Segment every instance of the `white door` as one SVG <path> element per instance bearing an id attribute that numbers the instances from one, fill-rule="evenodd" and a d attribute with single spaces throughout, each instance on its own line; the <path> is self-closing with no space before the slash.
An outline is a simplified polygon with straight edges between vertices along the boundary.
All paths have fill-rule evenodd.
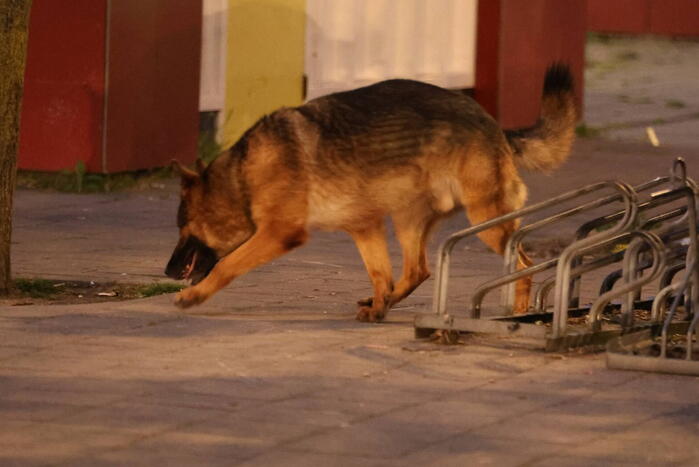
<path id="1" fill-rule="evenodd" d="M 202 112 L 207 111 L 219 111 L 225 108 L 227 28 L 228 18 L 228 0 L 204 0 L 203 7 L 202 44 L 201 67 L 200 96 L 199 110 Z"/>
<path id="2" fill-rule="evenodd" d="M 306 55 L 307 99 L 337 91 L 350 89 L 389 78 L 407 78 L 425 81 L 448 88 L 472 88 L 475 83 L 475 52 L 477 0 L 307 0 Z"/>

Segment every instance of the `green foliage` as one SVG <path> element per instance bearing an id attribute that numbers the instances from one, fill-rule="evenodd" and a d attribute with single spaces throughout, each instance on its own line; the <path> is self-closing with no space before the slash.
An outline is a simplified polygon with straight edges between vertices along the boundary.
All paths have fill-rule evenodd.
<path id="1" fill-rule="evenodd" d="M 42 279 L 16 279 L 14 282 L 14 287 L 25 295 L 35 298 L 48 298 L 54 295 L 58 292 L 58 288 L 55 286 L 53 281 Z"/>
<path id="2" fill-rule="evenodd" d="M 133 188 L 173 177 L 170 167 L 112 174 L 86 173 L 76 165 L 75 171 L 64 170 L 59 172 L 17 171 L 17 187 L 33 189 L 52 190 L 61 192 L 94 193 L 103 193 Z"/>
<path id="3" fill-rule="evenodd" d="M 623 94 L 617 96 L 617 100 L 624 103 L 631 104 L 638 104 L 645 105 L 653 103 L 653 99 L 647 96 L 633 97 Z"/>
<path id="4" fill-rule="evenodd" d="M 74 169 L 76 181 L 76 188 L 79 193 L 83 191 L 83 184 L 85 177 L 86 172 L 86 168 L 85 163 L 80 159 L 76 164 Z"/>
<path id="5" fill-rule="evenodd" d="M 169 166 L 162 168 L 110 174 L 94 173 L 87 172 L 86 164 L 82 161 L 78 161 L 72 170 L 67 169 L 57 172 L 27 171 L 21 170 L 17 172 L 16 186 L 20 188 L 51 190 L 62 192 L 81 193 L 104 193 L 135 188 L 173 177 L 172 171 Z M 198 157 L 207 163 L 213 161 L 222 151 L 222 147 L 216 140 L 212 132 L 201 132 L 198 141 Z"/>
<path id="6" fill-rule="evenodd" d="M 91 298 L 98 297 L 103 300 L 107 297 L 115 297 L 120 300 L 150 297 L 163 294 L 173 293 L 182 290 L 185 286 L 181 284 L 170 282 L 147 284 L 100 283 L 81 281 L 60 281 L 35 278 L 34 279 L 18 278 L 14 280 L 14 288 L 21 296 L 37 299 L 48 299 L 54 302 L 65 302 L 66 298 L 73 301 L 75 297 L 82 298 L 86 302 Z M 100 292 L 108 293 L 100 295 Z"/>
<path id="7" fill-rule="evenodd" d="M 674 99 L 670 99 L 665 102 L 666 107 L 671 108 L 679 109 L 681 108 L 685 108 L 686 106 L 685 102 L 680 100 Z"/>
<path id="8" fill-rule="evenodd" d="M 618 253 L 624 251 L 628 248 L 629 242 L 624 242 L 626 243 L 617 243 L 611 246 L 610 251 L 612 253 Z"/>
<path id="9" fill-rule="evenodd" d="M 205 131 L 207 132 L 200 132 L 198 143 L 198 157 L 208 164 L 214 160 L 222 151 L 222 147 L 216 140 L 214 132 Z"/>
<path id="10" fill-rule="evenodd" d="M 621 51 L 617 53 L 615 57 L 618 61 L 625 62 L 634 61 L 640 59 L 639 55 L 636 51 L 632 51 L 624 50 L 626 51 Z"/>
<path id="11" fill-rule="evenodd" d="M 590 43 L 598 43 L 607 44 L 611 42 L 614 38 L 614 36 L 607 34 L 595 32 L 587 32 L 587 41 Z"/>
<path id="12" fill-rule="evenodd" d="M 584 123 L 582 123 L 576 127 L 575 132 L 578 137 L 583 138 L 591 138 L 596 137 L 600 135 L 602 130 L 598 127 L 590 126 Z"/>

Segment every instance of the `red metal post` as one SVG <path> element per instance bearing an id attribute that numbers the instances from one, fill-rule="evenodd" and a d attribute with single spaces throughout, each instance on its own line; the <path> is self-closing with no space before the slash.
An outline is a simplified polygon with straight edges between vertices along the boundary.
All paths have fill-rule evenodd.
<path id="1" fill-rule="evenodd" d="M 18 165 L 21 169 L 52 171 L 73 168 L 81 160 L 90 172 L 113 172 L 166 166 L 173 157 L 189 164 L 196 156 L 198 129 L 198 105 L 202 12 L 202 0 L 39 0 L 32 5 Z"/>
<path id="2" fill-rule="evenodd" d="M 475 94 L 480 103 L 497 118 L 503 126 L 509 128 L 529 126 L 536 122 L 539 112 L 543 76 L 548 65 L 557 60 L 570 64 L 576 81 L 578 104 L 582 106 L 583 73 L 586 24 L 586 0 L 570 0 L 563 2 L 556 0 L 489 0 L 479 2 Z"/>

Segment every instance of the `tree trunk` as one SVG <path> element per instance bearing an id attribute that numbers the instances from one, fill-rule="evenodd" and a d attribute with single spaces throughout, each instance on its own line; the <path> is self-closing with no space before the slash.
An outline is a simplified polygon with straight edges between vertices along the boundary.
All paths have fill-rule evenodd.
<path id="1" fill-rule="evenodd" d="M 6 294 L 10 287 L 10 252 L 12 221 L 12 199 L 14 190 L 16 170 L 16 161 L 19 144 L 19 127 L 23 87 L 29 14 L 32 0 L 0 0 L 0 294 Z"/>

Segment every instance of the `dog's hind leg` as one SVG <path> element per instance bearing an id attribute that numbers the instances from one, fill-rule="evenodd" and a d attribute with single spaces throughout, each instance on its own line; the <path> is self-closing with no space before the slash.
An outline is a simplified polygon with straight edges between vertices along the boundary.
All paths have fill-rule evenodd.
<path id="1" fill-rule="evenodd" d="M 522 207 L 526 198 L 526 188 L 516 172 L 511 160 L 506 155 L 495 159 L 500 166 L 492 172 L 496 175 L 464 187 L 463 203 L 466 209 L 469 220 L 474 225 L 508 213 Z M 513 220 L 501 224 L 479 233 L 478 237 L 495 252 L 502 255 L 509 239 L 512 234 L 519 226 L 519 220 Z M 527 312 L 532 280 L 530 276 L 516 281 L 514 313 L 522 313 Z M 531 266 L 532 260 L 519 247 L 517 268 L 518 270 Z"/>
<path id="2" fill-rule="evenodd" d="M 518 222 L 514 221 L 510 221 L 479 233 L 478 237 L 495 252 L 502 255 L 509 238 L 518 226 Z M 482 205 L 475 206 L 471 205 L 467 210 L 469 219 L 473 225 L 486 221 L 492 218 L 507 214 L 508 211 L 501 210 L 492 206 Z M 531 277 L 527 277 L 517 281 L 515 288 L 515 296 L 514 313 L 523 313 L 527 311 L 529 302 L 529 298 L 531 287 Z M 532 262 L 520 247 L 518 254 L 517 270 L 531 266 Z"/>
<path id="3" fill-rule="evenodd" d="M 430 273 L 426 253 L 426 248 L 430 233 L 436 224 L 440 216 L 433 211 L 429 206 L 425 206 L 422 210 L 400 211 L 392 214 L 393 223 L 396 235 L 402 249 L 403 263 L 402 275 L 394 287 L 389 300 L 389 306 L 392 306 L 408 296 L 423 282 L 430 277 Z M 371 306 L 373 302 L 373 297 L 357 301 L 359 305 Z"/>
<path id="4" fill-rule="evenodd" d="M 349 231 L 356 244 L 373 285 L 373 299 L 360 302 L 359 310 L 357 314 L 357 320 L 375 322 L 383 320 L 390 306 L 390 297 L 393 289 L 391 264 L 386 243 L 385 228 L 382 220 L 378 220 L 368 227 L 358 230 Z"/>
<path id="5" fill-rule="evenodd" d="M 426 248 L 430 233 L 440 217 L 428 207 L 424 209 L 419 211 L 414 210 L 406 212 L 396 213 L 392 216 L 397 238 L 402 248 L 403 262 L 402 276 L 398 281 L 391 296 L 391 306 L 405 298 L 430 276 L 430 272 L 426 255 Z"/>

